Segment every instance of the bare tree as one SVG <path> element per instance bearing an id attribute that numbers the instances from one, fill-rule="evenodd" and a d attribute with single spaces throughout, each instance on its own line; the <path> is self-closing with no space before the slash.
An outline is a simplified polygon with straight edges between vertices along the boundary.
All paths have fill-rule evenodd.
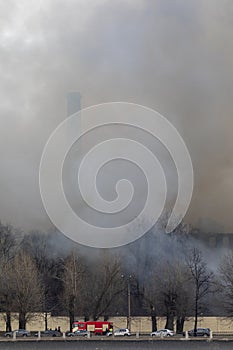
<path id="1" fill-rule="evenodd" d="M 8 279 L 8 266 L 10 261 L 14 256 L 17 247 L 16 232 L 14 228 L 10 225 L 5 225 L 0 222 L 0 273 L 2 284 L 1 282 L 0 294 L 0 298 L 2 310 L 5 312 L 6 327 L 6 331 L 11 331 L 11 322 L 12 300 L 12 290 L 8 288 L 7 277 Z"/>
<path id="2" fill-rule="evenodd" d="M 144 295 L 145 305 L 146 303 L 146 308 L 149 307 L 149 310 L 151 318 L 152 328 L 152 332 L 157 331 L 157 318 L 156 318 L 158 303 L 158 295 L 159 293 L 158 286 L 154 273 L 152 273 L 149 277 L 147 281 L 147 283 L 145 283 Z"/>
<path id="3" fill-rule="evenodd" d="M 210 291 L 211 282 L 213 281 L 213 272 L 209 271 L 209 270 L 200 250 L 194 247 L 190 252 L 189 256 L 187 258 L 187 265 L 189 269 L 190 273 L 190 281 L 192 282 L 194 291 L 194 315 L 195 319 L 194 324 L 194 334 L 196 334 L 198 318 L 201 308 L 201 304 L 202 300 Z"/>
<path id="4" fill-rule="evenodd" d="M 187 268 L 183 262 L 177 261 L 167 261 L 158 263 L 146 285 L 145 292 L 145 297 L 148 302 L 149 306 L 157 309 L 157 312 L 166 316 L 166 321 L 165 328 L 174 329 L 175 316 L 177 320 L 177 332 L 182 332 L 184 323 L 189 307 L 188 276 Z M 152 318 L 152 331 L 157 327 Z"/>
<path id="5" fill-rule="evenodd" d="M 102 315 L 106 315 L 116 305 L 118 298 L 126 288 L 125 282 L 122 278 L 122 268 L 120 258 L 116 256 L 110 256 L 105 252 L 101 257 L 101 258 L 91 272 L 90 276 L 92 280 L 89 280 L 89 286 L 92 285 L 90 298 L 91 314 L 93 319 L 96 320 Z"/>
<path id="6" fill-rule="evenodd" d="M 50 235 L 37 231 L 32 231 L 24 237 L 22 244 L 22 248 L 26 253 L 32 257 L 35 262 L 44 290 L 43 297 L 44 297 L 43 302 L 44 319 L 45 329 L 46 331 L 48 328 L 48 313 L 56 311 L 59 307 L 59 297 L 57 291 L 62 289 L 62 284 L 61 280 L 57 278 L 60 273 L 59 273 L 62 269 L 62 265 L 60 261 L 56 256 L 52 255 L 53 252 L 49 244 Z"/>
<path id="7" fill-rule="evenodd" d="M 0 269 L 4 269 L 4 268 L 8 262 L 12 259 L 15 253 L 17 244 L 15 233 L 15 229 L 10 225 L 5 225 L 0 222 Z"/>
<path id="8" fill-rule="evenodd" d="M 81 313 L 81 303 L 78 302 L 81 300 L 82 287 L 84 275 L 86 269 L 82 259 L 78 255 L 77 251 L 72 251 L 64 261 L 63 268 L 63 273 L 61 277 L 63 284 L 62 303 L 69 316 L 70 328 L 70 332 L 72 329 L 72 325 L 75 320 L 75 314 Z"/>
<path id="9" fill-rule="evenodd" d="M 233 316 L 233 251 L 230 251 L 225 255 L 220 264 L 219 271 L 220 276 L 219 281 L 220 291 L 222 296 L 225 296 L 221 298 L 222 302 L 223 305 L 226 310 L 228 315 Z"/>
<path id="10" fill-rule="evenodd" d="M 8 289 L 12 290 L 13 299 L 13 303 L 12 307 L 15 311 L 19 313 L 19 328 L 25 329 L 27 321 L 31 318 L 31 313 L 41 311 L 42 306 L 43 294 L 43 290 L 40 278 L 39 277 L 36 265 L 32 258 L 24 252 L 21 251 L 15 256 L 9 264 L 7 281 L 8 285 Z"/>

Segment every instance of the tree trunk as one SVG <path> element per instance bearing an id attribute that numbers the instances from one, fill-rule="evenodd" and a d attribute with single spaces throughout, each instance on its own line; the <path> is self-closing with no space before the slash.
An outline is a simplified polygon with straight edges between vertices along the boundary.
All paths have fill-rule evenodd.
<path id="1" fill-rule="evenodd" d="M 75 320 L 74 317 L 74 313 L 71 311 L 70 310 L 69 317 L 69 322 L 70 328 L 70 332 L 72 332 L 72 326 Z"/>
<path id="2" fill-rule="evenodd" d="M 45 331 L 48 330 L 48 315 L 46 311 L 45 314 L 43 315 L 45 315 L 44 319 L 45 323 Z"/>
<path id="3" fill-rule="evenodd" d="M 167 315 L 166 323 L 165 328 L 166 329 L 174 330 L 174 317 L 173 312 L 169 312 Z"/>
<path id="4" fill-rule="evenodd" d="M 19 329 L 26 329 L 26 314 L 21 312 L 19 314 Z"/>
<path id="5" fill-rule="evenodd" d="M 197 330 L 198 314 L 198 303 L 199 297 L 198 299 L 198 294 L 196 294 L 195 303 L 195 315 L 194 330 L 194 336 L 197 336 Z"/>
<path id="6" fill-rule="evenodd" d="M 6 332 L 10 332 L 12 331 L 11 320 L 11 313 L 12 312 L 8 311 L 6 313 Z"/>
<path id="7" fill-rule="evenodd" d="M 177 317 L 176 326 L 176 333 L 178 334 L 182 334 L 183 332 L 184 325 L 185 319 L 184 317 L 180 316 L 181 317 Z"/>
<path id="8" fill-rule="evenodd" d="M 75 319 L 74 315 L 75 317 L 74 312 L 75 314 L 74 308 L 75 298 L 74 296 L 70 296 L 69 307 L 69 320 L 70 328 L 70 332 L 72 332 L 72 326 L 75 320 L 74 317 Z"/>
<path id="9" fill-rule="evenodd" d="M 151 307 L 151 316 L 152 328 L 152 332 L 158 331 L 157 330 L 157 322 L 155 308 L 152 304 Z"/>

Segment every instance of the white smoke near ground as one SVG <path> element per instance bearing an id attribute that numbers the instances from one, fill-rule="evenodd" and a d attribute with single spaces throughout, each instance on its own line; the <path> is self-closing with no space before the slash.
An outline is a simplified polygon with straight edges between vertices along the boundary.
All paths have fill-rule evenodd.
<path id="1" fill-rule="evenodd" d="M 230 0 L 219 1 L 215 0 L 190 0 L 122 1 L 100 0 L 96 1 L 78 0 L 5 1 L 0 0 L 0 123 L 0 152 L 1 160 L 0 191 L 1 195 L 0 214 L 2 220 L 23 228 L 44 230 L 51 225 L 41 203 L 38 180 L 39 163 L 43 148 L 51 132 L 66 116 L 66 96 L 69 91 L 81 91 L 83 107 L 110 101 L 124 101 L 137 103 L 155 109 L 168 118 L 178 129 L 185 141 L 190 152 L 194 167 L 195 184 L 193 198 L 185 220 L 208 231 L 233 232 L 231 209 L 233 205 L 232 187 L 233 165 L 232 151 L 233 147 L 232 131 L 233 89 L 233 31 L 232 16 L 233 6 Z"/>

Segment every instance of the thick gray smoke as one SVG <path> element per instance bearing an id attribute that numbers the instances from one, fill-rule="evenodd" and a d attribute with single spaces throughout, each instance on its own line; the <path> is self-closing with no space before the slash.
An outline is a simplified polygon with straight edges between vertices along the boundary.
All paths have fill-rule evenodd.
<path id="1" fill-rule="evenodd" d="M 231 0 L 175 0 L 127 0 L 122 1 L 100 0 L 56 0 L 8 1 L 0 0 L 0 116 L 1 120 L 0 137 L 1 168 L 0 181 L 0 216 L 2 220 L 27 229 L 44 229 L 49 226 L 49 221 L 41 203 L 38 181 L 38 170 L 40 158 L 44 145 L 51 132 L 66 116 L 66 96 L 69 91 L 80 91 L 82 95 L 82 107 L 109 101 L 126 101 L 141 104 L 155 109 L 168 118 L 177 128 L 183 137 L 189 149 L 194 167 L 195 185 L 193 198 L 186 220 L 207 230 L 232 231 L 233 179 L 232 135 L 233 121 L 232 117 L 233 105 L 233 6 Z"/>

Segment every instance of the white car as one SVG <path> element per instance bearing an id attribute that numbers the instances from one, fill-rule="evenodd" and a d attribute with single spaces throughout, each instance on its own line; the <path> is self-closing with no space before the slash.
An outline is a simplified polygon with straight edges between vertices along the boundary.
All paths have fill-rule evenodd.
<path id="1" fill-rule="evenodd" d="M 130 336 L 130 334 L 129 329 L 125 328 L 124 329 L 120 329 L 115 331 L 114 334 L 114 336 Z"/>
<path id="2" fill-rule="evenodd" d="M 167 329 L 162 329 L 151 333 L 152 338 L 153 336 L 162 337 L 167 337 L 174 336 L 174 331 Z"/>

